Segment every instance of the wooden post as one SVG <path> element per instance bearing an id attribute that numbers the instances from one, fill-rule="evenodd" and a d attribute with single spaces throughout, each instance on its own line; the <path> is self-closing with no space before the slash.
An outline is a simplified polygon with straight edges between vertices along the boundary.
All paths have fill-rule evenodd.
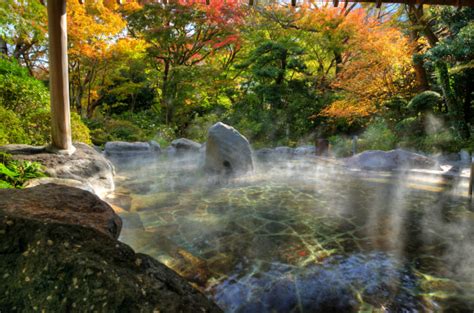
<path id="1" fill-rule="evenodd" d="M 358 136 L 353 136 L 352 141 L 352 154 L 355 155 L 357 154 L 357 150 L 358 150 L 357 146 Z"/>
<path id="2" fill-rule="evenodd" d="M 68 154 L 72 154 L 75 149 L 72 144 L 70 118 L 69 91 L 68 68 L 67 43 L 66 0 L 47 0 L 48 22 L 49 46 L 49 64 L 51 108 L 51 127 L 52 143 L 50 147 L 52 151 Z"/>
<path id="3" fill-rule="evenodd" d="M 319 156 L 327 156 L 329 152 L 329 141 L 326 139 L 322 138 L 318 138 L 316 141 L 316 146 L 315 144 L 316 150 L 316 155 Z"/>
<path id="4" fill-rule="evenodd" d="M 471 159 L 470 176 L 469 180 L 468 195 L 470 200 L 472 201 L 472 197 L 474 184 L 474 157 L 472 158 Z"/>

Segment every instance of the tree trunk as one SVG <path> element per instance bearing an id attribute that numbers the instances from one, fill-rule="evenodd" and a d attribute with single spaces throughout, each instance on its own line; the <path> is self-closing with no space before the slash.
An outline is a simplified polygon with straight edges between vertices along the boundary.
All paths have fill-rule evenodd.
<path id="1" fill-rule="evenodd" d="M 280 67 L 281 70 L 277 77 L 276 81 L 276 85 L 280 86 L 283 82 L 285 77 L 287 65 L 287 50 L 284 50 L 281 57 L 280 62 L 281 62 Z"/>
<path id="2" fill-rule="evenodd" d="M 411 23 L 410 36 L 410 41 L 416 45 L 415 50 L 413 56 L 413 64 L 415 72 L 418 88 L 419 86 L 419 91 L 425 91 L 430 89 L 428 78 L 428 76 L 424 67 L 424 62 L 420 54 L 421 48 L 418 42 L 420 36 L 419 31 L 414 28 L 417 24 L 417 19 L 414 11 L 417 10 L 413 5 L 409 5 L 409 19 Z"/>
<path id="3" fill-rule="evenodd" d="M 162 105 L 165 109 L 166 110 L 165 114 L 166 122 L 165 120 L 166 125 L 169 125 L 171 121 L 172 117 L 171 116 L 171 106 L 169 97 L 168 92 L 168 82 L 169 78 L 170 64 L 169 60 L 165 60 L 164 64 L 165 64 L 164 72 L 163 72 L 162 93 Z"/>
<path id="4" fill-rule="evenodd" d="M 135 106 L 135 93 L 133 92 L 132 91 L 131 96 L 132 100 L 130 109 L 130 113 L 132 113 L 133 114 Z"/>
<path id="5" fill-rule="evenodd" d="M 417 61 L 416 54 L 414 57 L 414 68 L 419 92 L 430 90 L 430 88 L 426 71 L 424 67 L 424 63 L 422 59 L 420 57 Z"/>
<path id="6" fill-rule="evenodd" d="M 471 121 L 472 107 L 471 109 L 472 95 L 474 92 L 474 88 L 472 83 L 469 83 L 473 81 L 474 75 L 474 70 L 468 70 L 467 75 L 467 82 L 465 92 L 465 96 L 464 100 L 463 107 L 465 122 L 468 126 Z"/>
<path id="7" fill-rule="evenodd" d="M 465 121 L 465 117 L 461 108 L 456 98 L 453 90 L 451 86 L 448 69 L 447 62 L 441 61 L 437 61 L 435 65 L 438 76 L 439 83 L 442 90 L 445 101 L 448 108 L 448 115 L 458 131 L 460 136 L 465 139 L 470 137 L 469 129 Z"/>
<path id="8" fill-rule="evenodd" d="M 2 54 L 8 56 L 8 47 L 6 42 L 3 37 L 0 37 L 0 54 Z"/>
<path id="9" fill-rule="evenodd" d="M 340 73 L 342 69 L 342 63 L 343 61 L 341 53 L 337 51 L 334 51 L 335 60 L 336 68 L 336 75 Z"/>

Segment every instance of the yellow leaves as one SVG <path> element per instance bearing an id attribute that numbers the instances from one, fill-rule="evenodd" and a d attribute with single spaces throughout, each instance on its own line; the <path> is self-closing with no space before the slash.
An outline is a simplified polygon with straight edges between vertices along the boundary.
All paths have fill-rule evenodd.
<path id="1" fill-rule="evenodd" d="M 347 29 L 348 36 L 346 46 L 342 54 L 342 60 L 341 69 L 332 85 L 333 87 L 344 90 L 346 98 L 333 102 L 322 114 L 326 116 L 341 117 L 351 120 L 361 117 L 365 117 L 376 112 L 377 106 L 395 94 L 403 94 L 405 89 L 409 87 L 402 83 L 405 78 L 412 74 L 411 55 L 412 49 L 406 37 L 397 29 L 367 17 L 361 8 L 348 15 L 341 26 Z"/>
<path id="2" fill-rule="evenodd" d="M 330 31 L 331 29 L 335 29 L 344 21 L 344 17 L 340 8 L 329 7 L 313 8 L 307 6 L 303 6 L 295 15 L 296 20 L 296 24 L 300 27 L 304 29 L 318 28 L 323 31 Z"/>
<path id="3" fill-rule="evenodd" d="M 93 90 L 91 91 L 89 96 L 91 101 L 94 101 L 98 99 L 99 98 L 99 94 L 98 94 L 97 90 Z"/>
<path id="4" fill-rule="evenodd" d="M 323 110 L 319 115 L 329 117 L 336 118 L 340 118 L 344 119 L 350 124 L 355 120 L 359 118 L 367 117 L 376 112 L 376 108 L 373 102 L 369 101 L 366 99 L 352 99 L 348 97 L 347 99 L 334 101 L 331 105 Z"/>
<path id="5" fill-rule="evenodd" d="M 130 58 L 134 58 L 134 59 L 143 57 L 148 44 L 142 39 L 137 39 L 129 37 L 125 37 L 118 40 L 113 47 L 113 52 L 114 50 L 115 55 L 126 56 Z"/>
<path id="6" fill-rule="evenodd" d="M 78 1 L 72 1 L 68 2 L 68 31 L 70 47 L 69 53 L 77 56 L 94 57 L 92 56 L 102 57 L 106 54 L 108 47 L 116 41 L 126 27 L 126 22 L 119 13 L 115 10 L 116 6 L 111 4 L 106 0 L 102 1 L 88 1 L 82 6 Z"/>

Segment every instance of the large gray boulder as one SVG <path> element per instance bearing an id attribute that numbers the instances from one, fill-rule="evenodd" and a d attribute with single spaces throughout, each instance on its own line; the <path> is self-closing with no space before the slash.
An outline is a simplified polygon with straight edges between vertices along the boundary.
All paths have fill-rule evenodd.
<path id="1" fill-rule="evenodd" d="M 178 138 L 180 139 L 173 140 L 171 144 L 171 146 L 174 150 L 176 155 L 180 156 L 184 155 L 188 153 L 199 153 L 200 147 L 201 149 L 201 144 L 185 138 Z"/>
<path id="2" fill-rule="evenodd" d="M 134 142 L 112 141 L 105 144 L 104 152 L 107 157 L 114 159 L 120 159 L 147 158 L 152 158 L 160 155 L 161 151 L 159 144 L 153 141 L 149 142 Z"/>
<path id="3" fill-rule="evenodd" d="M 103 195 L 114 190 L 114 168 L 111 162 L 93 148 L 83 143 L 76 143 L 74 145 L 76 149 L 72 155 L 66 155 L 50 153 L 43 147 L 39 147 L 24 145 L 8 145 L 0 147 L 0 151 L 12 154 L 14 159 L 21 160 L 35 161 L 40 163 L 45 166 L 45 171 L 48 176 L 55 178 L 70 179 L 82 182 L 86 186 L 91 186 L 96 194 Z"/>
<path id="4" fill-rule="evenodd" d="M 423 155 L 400 149 L 388 151 L 373 150 L 365 151 L 352 157 L 346 159 L 345 161 L 346 167 L 369 170 L 389 170 L 413 168 L 424 169 L 431 169 L 437 167 L 437 161 Z"/>
<path id="5" fill-rule="evenodd" d="M 274 149 L 274 153 L 279 154 L 277 155 L 289 157 L 293 155 L 295 153 L 295 149 L 291 148 L 287 146 L 279 146 Z"/>
<path id="6" fill-rule="evenodd" d="M 247 139 L 232 127 L 220 122 L 218 122 L 211 127 L 208 132 L 208 138 L 206 146 L 205 165 L 205 169 L 208 171 L 219 174 L 238 174 L 254 170 L 251 148 Z"/>
<path id="7" fill-rule="evenodd" d="M 302 146 L 298 147 L 294 150 L 294 154 L 298 156 L 316 155 L 316 147 L 313 145 L 305 145 L 307 146 Z"/>
<path id="8" fill-rule="evenodd" d="M 257 159 L 263 160 L 265 161 L 271 159 L 274 154 L 274 150 L 270 148 L 262 148 L 255 151 L 254 154 Z"/>

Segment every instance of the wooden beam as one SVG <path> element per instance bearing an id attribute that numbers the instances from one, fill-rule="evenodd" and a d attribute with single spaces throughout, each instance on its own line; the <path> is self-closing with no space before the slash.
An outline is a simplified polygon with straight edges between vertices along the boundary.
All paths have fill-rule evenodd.
<path id="1" fill-rule="evenodd" d="M 72 154 L 75 150 L 72 144 L 70 120 L 69 90 L 68 69 L 67 42 L 66 0 L 47 0 L 49 46 L 49 64 L 51 108 L 51 131 L 52 139 L 51 150 L 68 154 Z"/>
<path id="2" fill-rule="evenodd" d="M 334 7 L 338 7 L 339 1 L 340 0 L 333 0 L 333 5 Z"/>
<path id="3" fill-rule="evenodd" d="M 426 0 L 422 1 L 418 0 L 363 0 L 359 1 L 353 0 L 348 0 L 348 2 L 355 3 L 353 2 L 366 3 L 378 3 L 393 4 L 391 3 L 400 4 L 409 4 L 413 5 L 417 4 L 434 5 L 443 5 L 467 7 L 474 7 L 474 0 Z"/>

